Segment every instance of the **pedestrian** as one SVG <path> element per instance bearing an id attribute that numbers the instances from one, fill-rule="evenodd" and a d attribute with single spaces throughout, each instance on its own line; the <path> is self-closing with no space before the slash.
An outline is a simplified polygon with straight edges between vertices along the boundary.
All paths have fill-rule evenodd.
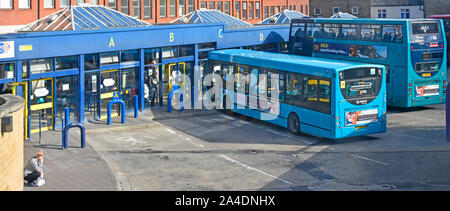
<path id="1" fill-rule="evenodd" d="M 40 150 L 40 151 L 36 153 L 36 155 L 31 158 L 24 171 L 24 179 L 28 182 L 26 183 L 32 186 L 40 186 L 42 185 L 46 182 L 43 178 L 44 175 L 43 170 L 43 162 L 44 154 L 42 150 Z"/>

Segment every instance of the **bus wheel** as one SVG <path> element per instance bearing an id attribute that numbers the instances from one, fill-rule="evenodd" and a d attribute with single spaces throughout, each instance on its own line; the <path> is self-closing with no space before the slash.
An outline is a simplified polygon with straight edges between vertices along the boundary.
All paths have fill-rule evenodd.
<path id="1" fill-rule="evenodd" d="M 289 115 L 288 120 L 288 128 L 289 132 L 293 133 L 294 134 L 299 134 L 300 132 L 300 122 L 298 116 L 295 114 L 293 113 Z"/>

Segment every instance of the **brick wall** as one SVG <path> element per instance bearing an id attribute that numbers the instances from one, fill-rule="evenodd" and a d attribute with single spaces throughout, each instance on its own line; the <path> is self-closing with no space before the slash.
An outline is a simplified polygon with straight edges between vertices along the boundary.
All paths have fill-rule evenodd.
<path id="1" fill-rule="evenodd" d="M 217 9 L 217 3 L 222 2 L 222 12 L 224 12 L 225 2 L 230 2 L 230 15 L 237 17 L 238 13 L 235 7 L 237 2 L 240 2 L 241 17 L 242 15 L 242 3 L 246 1 L 247 7 L 247 13 L 249 13 L 249 6 L 253 4 L 253 18 L 248 18 L 244 21 L 251 23 L 256 23 L 265 19 L 264 14 L 264 6 L 273 7 L 280 12 L 284 6 L 285 9 L 294 8 L 296 10 L 308 15 L 309 11 L 309 0 L 194 0 L 194 10 L 199 10 L 202 2 L 206 2 L 207 8 L 210 9 L 210 2 L 214 2 L 215 9 Z M 39 0 L 39 10 L 37 10 L 38 6 L 38 0 L 30 0 L 31 6 L 27 9 L 20 9 L 16 0 L 12 9 L 0 9 L 0 26 L 5 25 L 25 25 L 37 20 L 62 9 L 60 5 L 61 0 L 54 0 L 54 8 L 44 8 L 43 0 Z M 161 0 L 150 0 L 151 4 L 151 17 L 144 17 L 145 10 L 144 5 L 145 4 L 144 0 L 139 0 L 140 10 L 140 19 L 150 23 L 168 23 L 181 16 L 179 4 L 180 0 L 175 0 L 175 9 L 176 13 L 174 17 L 170 15 L 171 9 L 171 0 L 166 0 L 166 13 L 165 17 L 161 17 L 160 6 Z M 128 9 L 125 9 L 126 14 L 133 16 L 133 0 L 116 0 L 116 5 L 112 8 L 122 12 L 122 1 L 128 1 Z M 98 4 L 109 7 L 108 0 L 98 0 Z M 259 2 L 260 6 L 259 11 L 259 17 L 255 16 L 256 10 L 256 2 Z M 188 4 L 189 0 L 185 0 L 185 14 L 189 13 L 188 8 Z M 70 0 L 71 5 L 75 5 L 75 0 Z M 92 0 L 85 0 L 85 3 L 89 3 Z"/>
<path id="2" fill-rule="evenodd" d="M 23 141 L 24 133 L 24 117 L 23 112 L 24 104 L 23 99 L 12 95 L 1 95 L 0 98 L 6 99 L 6 103 L 0 105 L 0 117 L 9 116 L 13 116 L 13 132 L 9 133 L 0 134 L 0 191 L 22 191 L 24 182 L 23 177 L 24 163 L 23 165 L 24 159 L 23 155 L 24 147 Z"/>

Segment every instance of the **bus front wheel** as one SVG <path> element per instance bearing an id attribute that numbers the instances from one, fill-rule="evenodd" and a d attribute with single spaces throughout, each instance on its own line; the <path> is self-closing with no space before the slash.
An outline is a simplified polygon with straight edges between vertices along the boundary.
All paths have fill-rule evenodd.
<path id="1" fill-rule="evenodd" d="M 288 128 L 289 132 L 293 133 L 294 134 L 299 134 L 300 132 L 300 122 L 298 116 L 295 114 L 293 113 L 289 115 L 288 122 Z"/>

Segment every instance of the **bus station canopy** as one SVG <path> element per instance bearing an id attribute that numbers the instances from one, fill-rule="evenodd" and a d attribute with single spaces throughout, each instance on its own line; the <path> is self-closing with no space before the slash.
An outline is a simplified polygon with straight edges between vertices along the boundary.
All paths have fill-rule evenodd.
<path id="1" fill-rule="evenodd" d="M 355 16 L 348 13 L 344 13 L 340 12 L 330 17 L 331 18 L 350 18 L 354 19 L 359 18 Z"/>
<path id="2" fill-rule="evenodd" d="M 259 24 L 290 24 L 291 20 L 294 19 L 308 18 L 309 16 L 306 15 L 297 11 L 291 10 L 284 10 L 283 12 L 276 14 L 270 17 L 265 19 L 258 23 Z"/>
<path id="3" fill-rule="evenodd" d="M 32 32 L 55 31 L 74 31 L 83 30 L 104 29 L 117 28 L 150 26 L 150 24 L 117 11 L 100 5 L 79 5 L 69 7 L 47 16 L 32 23 L 17 31 L 20 32 Z"/>
<path id="4" fill-rule="evenodd" d="M 171 23 L 223 23 L 225 26 L 225 28 L 242 28 L 254 26 L 251 24 L 246 22 L 229 15 L 217 10 L 200 9 L 202 10 L 197 10 L 190 13 L 172 21 Z"/>

